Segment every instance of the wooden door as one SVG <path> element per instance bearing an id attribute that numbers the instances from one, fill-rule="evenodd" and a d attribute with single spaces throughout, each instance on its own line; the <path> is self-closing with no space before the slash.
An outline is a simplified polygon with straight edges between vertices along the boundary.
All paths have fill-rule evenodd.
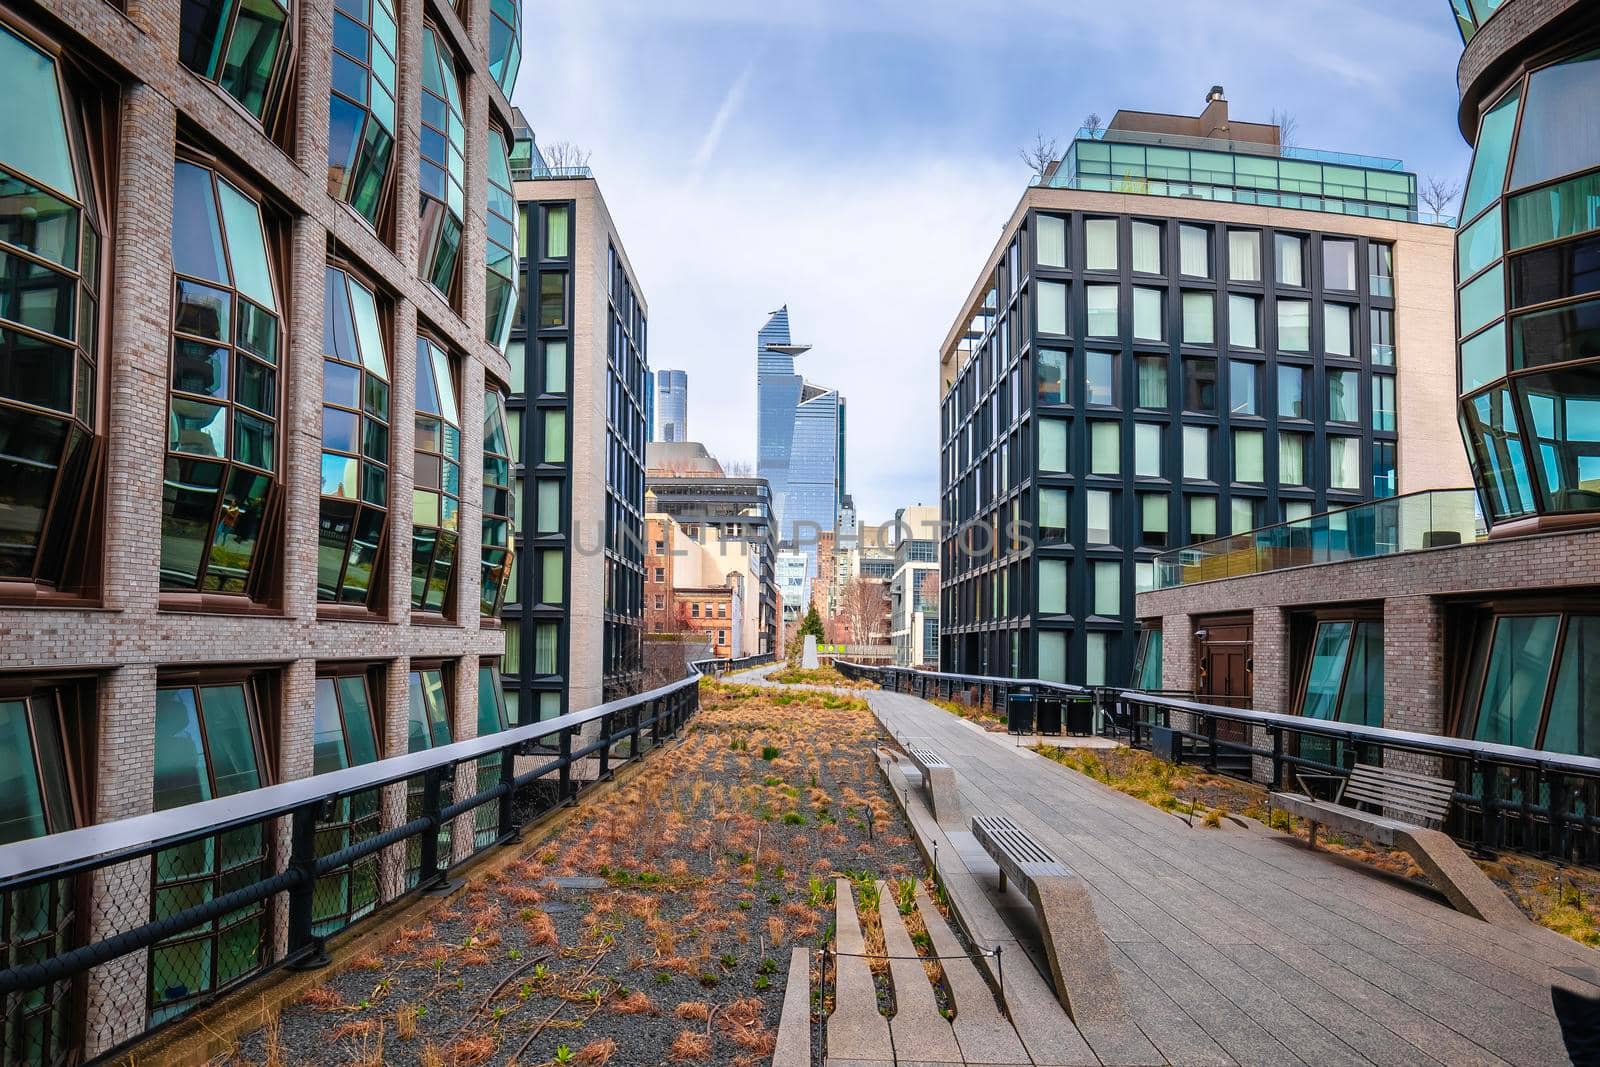
<path id="1" fill-rule="evenodd" d="M 1252 704 L 1252 622 L 1249 616 L 1225 616 L 1196 619 L 1196 670 L 1195 691 L 1200 702 L 1235 708 L 1249 708 Z M 1218 739 L 1248 743 L 1250 730 L 1243 724 L 1221 721 L 1218 725 Z"/>

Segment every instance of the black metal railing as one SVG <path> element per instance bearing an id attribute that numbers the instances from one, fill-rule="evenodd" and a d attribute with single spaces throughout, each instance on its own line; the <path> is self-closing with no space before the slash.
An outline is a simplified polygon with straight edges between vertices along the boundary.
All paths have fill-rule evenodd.
<path id="1" fill-rule="evenodd" d="M 698 676 L 718 676 L 776 662 L 776 655 L 770 652 L 737 658 L 710 658 L 694 661 L 690 665 L 691 672 Z"/>
<path id="2" fill-rule="evenodd" d="M 514 842 L 522 828 L 676 735 L 699 709 L 699 677 L 694 675 L 649 692 L 560 717 L 428 750 L 163 811 L 0 846 L 0 994 L 6 1006 L 0 1036 L 0 1064 L 70 1063 L 109 1055 L 221 992 L 282 966 L 314 966 L 325 960 L 324 939 L 404 897 L 449 887 L 450 870 L 478 850 Z"/>
<path id="3" fill-rule="evenodd" d="M 1355 763 L 1386 764 L 1454 780 L 1456 787 L 1447 832 L 1466 844 L 1593 865 L 1600 862 L 1600 759 L 1445 736 L 1210 704 L 1176 695 L 1115 687 L 1087 687 L 1029 679 L 992 678 L 840 663 L 835 666 L 848 677 L 876 681 L 888 690 L 949 699 L 959 695 L 1001 709 L 1011 693 L 1088 695 L 1095 701 L 1099 731 L 1177 762 L 1198 764 L 1213 772 L 1249 779 L 1276 789 L 1299 788 L 1297 773 L 1348 774 Z"/>

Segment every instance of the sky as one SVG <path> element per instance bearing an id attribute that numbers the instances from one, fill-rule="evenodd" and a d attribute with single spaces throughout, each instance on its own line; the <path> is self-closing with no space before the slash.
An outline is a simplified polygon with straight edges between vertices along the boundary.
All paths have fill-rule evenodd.
<path id="1" fill-rule="evenodd" d="M 797 365 L 811 381 L 841 390 L 849 403 L 847 487 L 864 522 L 887 522 L 899 506 L 938 502 L 938 353 L 1031 174 L 1017 152 L 1040 132 L 1066 146 L 1085 115 L 1126 109 L 1198 114 L 1210 85 L 1224 85 L 1235 120 L 1266 121 L 1277 110 L 1295 115 L 1300 146 L 1401 158 L 1413 172 L 1460 181 L 1470 156 L 1456 126 L 1455 68 L 1462 46 L 1443 0 L 723 0 L 525 0 L 524 59 L 514 96 L 542 144 L 568 140 L 584 147 L 649 304 L 649 363 L 689 374 L 689 433 L 726 464 L 755 462 L 755 335 L 772 310 L 787 304 L 795 340 L 815 346 Z"/>

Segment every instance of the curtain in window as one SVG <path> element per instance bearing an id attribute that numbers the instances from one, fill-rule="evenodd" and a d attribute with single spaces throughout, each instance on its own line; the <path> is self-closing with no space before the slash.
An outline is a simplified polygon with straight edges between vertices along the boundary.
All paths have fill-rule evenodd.
<path id="1" fill-rule="evenodd" d="M 1299 237 L 1283 234 L 1274 234 L 1274 243 L 1276 262 L 1276 279 L 1278 284 L 1299 287 L 1304 286 L 1303 241 Z"/>
<path id="2" fill-rule="evenodd" d="M 1310 306 L 1309 302 L 1296 300 L 1279 300 L 1277 304 L 1278 324 L 1278 347 L 1283 350 L 1297 352 L 1309 351 Z"/>
<path id="3" fill-rule="evenodd" d="M 539 623 L 535 629 L 534 673 L 540 675 L 552 675 L 558 673 L 558 626 L 553 623 Z"/>
<path id="4" fill-rule="evenodd" d="M 1214 321 L 1215 297 L 1209 292 L 1184 292 L 1182 296 L 1183 310 L 1183 342 L 1187 344 L 1210 345 L 1214 343 Z"/>
<path id="5" fill-rule="evenodd" d="M 1149 477 L 1160 477 L 1162 473 L 1162 430 L 1160 425 L 1151 423 L 1136 423 L 1134 427 L 1134 472 L 1136 476 Z"/>
<path id="6" fill-rule="evenodd" d="M 1091 424 L 1091 473 L 1113 475 L 1120 473 L 1120 424 L 1112 422 L 1096 422 Z"/>
<path id="7" fill-rule="evenodd" d="M 1207 495 L 1201 496 L 1197 495 L 1189 497 L 1189 526 L 1191 542 L 1213 538 L 1216 534 L 1216 519 L 1217 501 L 1216 497 Z"/>
<path id="8" fill-rule="evenodd" d="M 1164 340 L 1164 325 L 1163 292 L 1158 289 L 1136 287 L 1133 291 L 1134 322 L 1133 333 L 1134 338 L 1140 340 Z"/>
<path id="9" fill-rule="evenodd" d="M 1085 221 L 1085 270 L 1097 270 L 1114 271 L 1118 269 L 1117 243 L 1117 219 L 1090 219 Z"/>
<path id="10" fill-rule="evenodd" d="M 1067 596 L 1066 581 L 1068 564 L 1065 560 L 1041 559 L 1038 568 L 1039 586 L 1039 599 L 1038 610 L 1043 614 L 1064 614 L 1067 610 Z"/>
<path id="11" fill-rule="evenodd" d="M 1210 278 L 1209 257 L 1209 230 L 1201 227 L 1184 225 L 1180 227 L 1180 271 L 1184 276 Z"/>
<path id="12" fill-rule="evenodd" d="M 1132 271 L 1139 273 L 1157 274 L 1162 272 L 1161 251 L 1161 227 L 1153 223 L 1134 221 L 1131 226 L 1132 248 Z"/>
<path id="13" fill-rule="evenodd" d="M 1116 337 L 1119 329 L 1119 288 L 1114 285 L 1088 285 L 1086 289 L 1087 315 L 1087 331 L 1089 336 L 1104 337 Z"/>
<path id="14" fill-rule="evenodd" d="M 1142 529 L 1146 535 L 1148 544 L 1152 535 L 1159 535 L 1160 543 L 1165 543 L 1165 538 L 1168 531 L 1168 496 L 1163 493 L 1151 493 L 1140 495 Z"/>
<path id="15" fill-rule="evenodd" d="M 1064 537 L 1068 526 L 1068 507 L 1066 489 L 1042 489 L 1039 497 L 1041 534 L 1045 537 L 1053 539 Z"/>
<path id="16" fill-rule="evenodd" d="M 1183 475 L 1186 479 L 1199 480 L 1208 480 L 1210 476 L 1210 431 L 1207 427 L 1183 426 Z"/>
<path id="17" fill-rule="evenodd" d="M 1306 484 L 1304 435 L 1293 433 L 1279 433 L 1279 482 L 1297 486 Z"/>
<path id="18" fill-rule="evenodd" d="M 1347 305 L 1328 303 L 1324 305 L 1325 331 L 1325 350 L 1329 355 L 1349 356 L 1353 355 L 1352 319 L 1354 310 Z"/>
<path id="19" fill-rule="evenodd" d="M 1234 458 L 1234 481 L 1260 484 L 1265 481 L 1264 464 L 1264 433 L 1258 430 L 1233 430 Z"/>
<path id="20" fill-rule="evenodd" d="M 1136 358 L 1137 390 L 1137 406 L 1143 408 L 1165 409 L 1168 405 L 1168 364 L 1166 356 L 1141 356 Z"/>
<path id="21" fill-rule="evenodd" d="M 1092 632 L 1086 635 L 1086 656 L 1084 684 L 1094 686 L 1105 684 L 1107 663 L 1107 646 L 1108 634 Z"/>
<path id="22" fill-rule="evenodd" d="M 1041 472 L 1052 473 L 1065 473 L 1067 469 L 1067 444 L 1066 423 L 1058 419 L 1042 419 L 1039 424 L 1039 464 Z"/>
<path id="23" fill-rule="evenodd" d="M 1047 281 L 1041 281 L 1038 285 L 1037 313 L 1039 333 L 1063 335 L 1068 334 L 1067 301 L 1068 287 L 1063 283 Z"/>
<path id="24" fill-rule="evenodd" d="M 1088 542 L 1092 544 L 1110 544 L 1112 539 L 1112 517 L 1111 496 L 1109 492 L 1095 490 L 1087 493 L 1086 500 Z"/>
<path id="25" fill-rule="evenodd" d="M 1118 616 L 1121 610 L 1120 587 L 1121 564 L 1117 562 L 1101 561 L 1093 563 L 1093 614 L 1105 616 Z"/>
<path id="26" fill-rule="evenodd" d="M 1051 631 L 1043 631 L 1038 633 L 1038 652 L 1037 675 L 1040 680 L 1061 682 L 1066 680 L 1066 633 Z"/>
<path id="27" fill-rule="evenodd" d="M 1359 439 L 1352 437 L 1330 437 L 1328 441 L 1330 472 L 1330 488 L 1345 490 L 1358 490 L 1360 486 L 1360 468 Z"/>
<path id="28" fill-rule="evenodd" d="M 1234 348 L 1259 349 L 1258 328 L 1258 300 L 1250 296 L 1229 293 L 1229 342 Z"/>
<path id="29" fill-rule="evenodd" d="M 1229 280 L 1245 282 L 1260 282 L 1262 278 L 1261 247 L 1260 232 L 1253 230 L 1230 230 L 1228 234 Z"/>
<path id="30" fill-rule="evenodd" d="M 1061 268 L 1066 267 L 1066 224 L 1063 218 L 1050 215 L 1037 215 L 1036 219 L 1037 233 L 1037 261 L 1039 266 Z"/>

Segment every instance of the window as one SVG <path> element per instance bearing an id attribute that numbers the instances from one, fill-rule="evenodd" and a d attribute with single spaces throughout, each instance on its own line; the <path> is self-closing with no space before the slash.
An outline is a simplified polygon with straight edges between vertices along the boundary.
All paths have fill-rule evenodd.
<path id="1" fill-rule="evenodd" d="M 1369 279 L 1370 295 L 1374 297 L 1393 297 L 1393 246 L 1372 240 L 1368 245 Z"/>
<path id="2" fill-rule="evenodd" d="M 379 758 L 381 732 L 375 719 L 367 675 L 359 673 L 318 677 L 315 684 L 313 774 L 321 774 L 371 763 Z M 353 868 L 319 878 L 313 897 L 313 933 L 325 937 L 375 909 L 378 893 L 378 858 L 375 854 L 357 862 Z M 335 801 L 330 817 L 319 820 L 316 843 L 318 856 L 325 856 L 375 834 L 379 827 L 379 791 L 371 790 Z"/>
<path id="3" fill-rule="evenodd" d="M 452 719 L 448 689 L 443 669 L 436 667 L 410 671 L 408 687 L 407 752 L 413 753 L 450 744 L 453 740 Z"/>
<path id="4" fill-rule="evenodd" d="M 544 258 L 552 260 L 567 259 L 570 253 L 570 208 L 566 205 L 549 205 L 542 208 L 545 226 L 545 235 Z"/>
<path id="5" fill-rule="evenodd" d="M 1370 311 L 1371 341 L 1371 361 L 1374 366 L 1393 366 L 1395 362 L 1395 342 L 1393 310 L 1375 308 Z"/>
<path id="6" fill-rule="evenodd" d="M 1199 278 L 1212 278 L 1210 264 L 1210 230 L 1204 227 L 1188 225 L 1180 225 L 1179 230 L 1180 256 L 1180 273 L 1185 276 Z"/>
<path id="7" fill-rule="evenodd" d="M 413 491 L 412 609 L 445 612 L 458 546 L 461 481 L 461 441 L 459 410 L 456 397 L 454 360 L 428 337 L 417 337 L 417 390 L 415 443 L 415 483 Z"/>
<path id="8" fill-rule="evenodd" d="M 394 160 L 396 120 L 396 67 L 398 52 L 396 22 L 392 0 L 347 0 L 334 13 L 331 90 L 329 112 L 328 194 L 348 204 L 376 227 L 387 206 L 388 177 Z M 255 1 L 256 8 L 273 6 L 277 0 Z"/>
<path id="9" fill-rule="evenodd" d="M 1134 220 L 1131 224 L 1132 250 L 1132 269 L 1134 273 L 1157 274 L 1162 273 L 1162 228 L 1159 224 Z"/>
<path id="10" fill-rule="evenodd" d="M 1304 287 L 1304 238 L 1290 234 L 1276 233 L 1274 237 L 1274 250 L 1276 262 L 1276 281 L 1281 286 Z"/>
<path id="11" fill-rule="evenodd" d="M 1042 419 L 1039 423 L 1039 470 L 1044 473 L 1068 473 L 1067 436 L 1067 423 L 1057 419 Z"/>
<path id="12" fill-rule="evenodd" d="M 539 325 L 540 329 L 561 328 L 566 327 L 567 305 L 566 283 L 567 275 L 563 272 L 547 272 L 539 274 Z"/>
<path id="13" fill-rule="evenodd" d="M 286 0 L 256 0 L 238 5 L 224 0 L 183 0 L 180 18 L 180 59 L 192 71 L 220 86 L 258 120 L 267 119 L 275 109 L 285 80 L 289 15 Z M 335 39 L 363 43 L 367 32 L 352 20 L 335 23 Z"/>
<path id="14" fill-rule="evenodd" d="M 536 506 L 536 533 L 549 534 L 561 532 L 562 522 L 562 482 L 554 479 L 537 479 L 536 484 L 537 501 Z"/>
<path id="15" fill-rule="evenodd" d="M 1349 357 L 1354 355 L 1353 321 L 1356 309 L 1351 306 L 1329 302 L 1324 305 L 1324 350 L 1329 355 Z"/>
<path id="16" fill-rule="evenodd" d="M 1325 289 L 1352 292 L 1358 289 L 1356 269 L 1356 241 L 1325 238 L 1321 242 L 1323 266 L 1323 284 Z"/>
<path id="17" fill-rule="evenodd" d="M 507 593 L 507 581 L 513 556 L 513 511 L 510 449 L 505 423 L 505 396 L 492 387 L 484 392 L 483 480 L 482 495 L 482 577 L 480 611 L 485 618 L 498 615 Z"/>
<path id="18" fill-rule="evenodd" d="M 1360 374 L 1356 371 L 1341 371 L 1329 370 L 1326 376 L 1328 387 L 1328 417 L 1329 421 L 1353 423 L 1359 421 L 1359 386 Z"/>
<path id="19" fill-rule="evenodd" d="M 1114 285 L 1089 285 L 1085 287 L 1087 306 L 1087 335 L 1094 337 L 1117 337 L 1119 329 L 1119 287 Z"/>
<path id="20" fill-rule="evenodd" d="M 1112 494 L 1106 491 L 1092 490 L 1086 492 L 1087 528 L 1087 544 L 1113 544 L 1112 509 Z"/>
<path id="21" fill-rule="evenodd" d="M 1042 488 L 1039 495 L 1039 513 L 1040 539 L 1049 542 L 1057 542 L 1066 540 L 1068 530 L 1068 501 L 1067 490 L 1054 488 Z"/>
<path id="22" fill-rule="evenodd" d="M 1261 368 L 1255 363 L 1234 360 L 1229 362 L 1230 413 L 1236 415 L 1259 415 L 1259 383 Z"/>
<path id="23" fill-rule="evenodd" d="M 259 206 L 239 189 L 209 170 L 181 159 L 175 163 L 173 248 L 176 292 L 162 528 L 162 590 L 241 594 L 264 600 L 267 591 L 257 545 L 277 495 L 277 406 L 279 399 L 280 328 L 272 263 Z"/>
<path id="24" fill-rule="evenodd" d="M 161 687 L 156 693 L 153 810 L 161 811 L 253 790 L 267 784 L 256 689 L 253 680 Z M 150 949 L 148 986 L 149 1022 L 155 1024 L 184 1013 L 196 997 L 222 988 L 254 971 L 263 961 L 266 927 L 265 905 L 260 903 L 234 911 L 220 920 L 176 934 Z M 266 876 L 267 841 L 262 824 L 256 822 L 208 839 L 163 850 L 152 857 L 154 890 L 152 917 L 158 920 L 194 904 Z"/>
<path id="25" fill-rule="evenodd" d="M 1164 325 L 1165 303 L 1165 292 L 1159 289 L 1135 287 L 1133 291 L 1133 306 L 1134 316 L 1133 337 L 1137 340 L 1163 340 L 1165 336 Z"/>
<path id="26" fill-rule="evenodd" d="M 1049 681 L 1066 681 L 1066 633 L 1059 631 L 1039 631 L 1038 636 L 1038 653 L 1037 674 L 1040 680 Z"/>
<path id="27" fill-rule="evenodd" d="M 1090 423 L 1091 474 L 1115 475 L 1120 473 L 1120 423 L 1098 421 Z"/>
<path id="28" fill-rule="evenodd" d="M 1600 755 L 1600 616 L 1592 614 L 1518 614 L 1507 612 L 1490 617 L 1476 646 L 1470 671 L 1469 695 L 1460 733 L 1480 740 L 1587 756 Z"/>
<path id="29" fill-rule="evenodd" d="M 1308 718 L 1375 726 L 1383 726 L 1384 683 L 1383 629 L 1381 622 L 1340 620 L 1319 622 L 1312 641 L 1311 655 L 1300 694 L 1299 713 Z"/>
<path id="30" fill-rule="evenodd" d="M 1097 561 L 1092 564 L 1093 582 L 1093 615 L 1117 617 L 1121 612 L 1120 580 L 1121 576 L 1121 563 L 1114 561 Z"/>
<path id="31" fill-rule="evenodd" d="M 1137 383 L 1137 404 L 1138 408 L 1159 409 L 1166 409 L 1168 405 L 1168 361 L 1166 356 L 1142 356 L 1135 356 Z"/>
<path id="32" fill-rule="evenodd" d="M 1281 484 L 1294 485 L 1307 485 L 1305 461 L 1307 435 L 1299 433 L 1281 432 L 1278 438 L 1279 480 Z"/>
<path id="33" fill-rule="evenodd" d="M 1130 687 L 1146 691 L 1155 691 L 1162 689 L 1162 678 L 1163 632 L 1159 627 L 1147 625 L 1140 629 Z"/>
<path id="34" fill-rule="evenodd" d="M 1038 292 L 1036 304 L 1038 320 L 1037 329 L 1041 334 L 1068 335 L 1068 287 L 1065 283 L 1050 281 L 1040 281 L 1037 286 Z"/>
<path id="35" fill-rule="evenodd" d="M 537 600 L 544 605 L 560 605 L 564 603 L 565 553 L 562 549 L 543 549 L 538 552 L 540 564 L 540 588 Z M 658 594 L 657 601 L 662 599 Z"/>
<path id="36" fill-rule="evenodd" d="M 1330 436 L 1328 440 L 1329 460 L 1329 484 L 1331 489 L 1356 491 L 1360 489 L 1360 439 L 1352 437 Z"/>
<path id="37" fill-rule="evenodd" d="M 1517 135 L 1515 157 L 1512 164 L 1510 187 L 1520 188 L 1594 167 L 1600 160 L 1600 148 L 1591 131 L 1574 129 L 1569 118 L 1585 113 L 1600 92 L 1600 55 L 1592 50 L 1533 72 L 1528 78 L 1523 115 Z"/>
<path id="38" fill-rule="evenodd" d="M 1211 345 L 1215 343 L 1214 317 L 1215 311 L 1215 298 L 1212 293 L 1204 291 L 1185 291 L 1182 295 L 1183 323 L 1183 343 L 1195 345 Z"/>
<path id="39" fill-rule="evenodd" d="M 1285 500 L 1283 504 L 1283 514 L 1285 522 L 1299 522 L 1312 517 L 1312 504 L 1308 501 Z"/>
<path id="40" fill-rule="evenodd" d="M 1067 613 L 1067 582 L 1068 562 L 1064 560 L 1045 558 L 1040 558 L 1038 562 L 1038 612 L 1047 615 L 1058 615 Z"/>
<path id="41" fill-rule="evenodd" d="M 85 592 L 100 552 L 84 501 L 98 498 L 102 474 L 94 443 L 97 420 L 101 238 L 103 224 L 96 207 L 77 103 L 66 89 L 55 62 L 0 25 L 0 83 L 11 101 L 0 120 L 0 261 L 0 578 L 32 582 L 70 592 Z"/>
<path id="42" fill-rule="evenodd" d="M 516 202 L 513 195 L 506 141 L 502 132 L 491 125 L 487 139 L 488 180 L 487 185 L 486 241 L 485 336 L 500 352 L 505 352 L 514 318 L 513 311 L 517 294 L 516 224 Z"/>
<path id="43" fill-rule="evenodd" d="M 1281 299 L 1277 301 L 1278 329 L 1278 346 L 1280 350 L 1295 352 L 1310 352 L 1310 303 L 1306 301 Z"/>
<path id="44" fill-rule="evenodd" d="M 1217 361 L 1209 358 L 1185 358 L 1182 362 L 1184 374 L 1184 410 L 1215 414 L 1217 409 Z"/>
<path id="45" fill-rule="evenodd" d="M 1231 498 L 1231 532 L 1236 535 L 1260 528 L 1263 524 L 1264 500 L 1236 495 Z"/>
<path id="46" fill-rule="evenodd" d="M 1210 450 L 1211 430 L 1206 427 L 1185 425 L 1183 429 L 1183 478 L 1191 480 L 1207 480 L 1211 478 Z"/>
<path id="47" fill-rule="evenodd" d="M 1141 515 L 1141 544 L 1145 547 L 1166 547 L 1168 543 L 1169 501 L 1166 493 L 1146 493 L 1139 496 Z"/>
<path id="48" fill-rule="evenodd" d="M 1380 499 L 1394 496 L 1398 493 L 1395 470 L 1397 449 L 1395 442 L 1375 441 L 1373 445 L 1373 496 Z"/>
<path id="49" fill-rule="evenodd" d="M 1279 418 L 1307 418 L 1304 393 L 1305 369 L 1297 366 L 1280 364 L 1277 369 L 1278 397 L 1277 409 Z"/>
<path id="50" fill-rule="evenodd" d="M 1115 406 L 1116 400 L 1115 380 L 1116 357 L 1115 353 L 1090 351 L 1085 354 L 1085 404 L 1097 406 Z"/>
<path id="51" fill-rule="evenodd" d="M 1518 517 L 1534 510 L 1532 481 L 1509 391 L 1501 387 L 1474 397 L 1466 404 L 1462 418 L 1464 438 L 1468 445 L 1469 457 L 1477 483 L 1482 486 L 1494 519 L 1499 520 Z"/>
<path id="52" fill-rule="evenodd" d="M 1264 432 L 1259 430 L 1245 430 L 1237 429 L 1232 431 L 1233 449 L 1233 481 L 1258 484 L 1265 482 L 1264 443 Z"/>
<path id="53" fill-rule="evenodd" d="M 1042 403 L 1059 404 L 1069 403 L 1068 382 L 1068 355 L 1065 351 L 1054 349 L 1041 349 L 1038 353 L 1036 367 L 1036 386 L 1037 400 Z"/>
<path id="54" fill-rule="evenodd" d="M 559 626 L 553 622 L 538 622 L 534 629 L 534 675 L 547 676 L 559 673 Z"/>
<path id="55" fill-rule="evenodd" d="M 318 566 L 318 601 L 366 606 L 379 602 L 372 592 L 383 583 L 377 562 L 383 548 L 389 503 L 390 419 L 389 365 L 385 332 L 373 291 L 353 275 L 330 265 L 325 270 L 323 409 Z"/>
<path id="56" fill-rule="evenodd" d="M 564 394 L 567 387 L 567 354 L 568 346 L 566 341 L 543 341 L 544 363 L 543 392 L 549 394 Z"/>
<path id="57" fill-rule="evenodd" d="M 489 74 L 509 101 L 520 69 L 522 28 L 521 0 L 492 0 L 489 6 L 491 14 L 489 44 L 487 53 Z"/>
<path id="58" fill-rule="evenodd" d="M 1552 513 L 1600 509 L 1600 374 L 1591 366 L 1579 366 L 1523 376 L 1517 382 L 1537 456 L 1535 485 L 1541 509 Z"/>
<path id="59" fill-rule="evenodd" d="M 1228 230 L 1229 258 L 1229 281 L 1257 283 L 1262 282 L 1261 233 L 1255 230 Z"/>
<path id="60" fill-rule="evenodd" d="M 464 125 L 461 91 L 452 54 L 433 28 L 425 24 L 422 31 L 421 151 L 419 157 L 420 222 L 419 227 L 419 276 L 451 300 L 454 296 L 464 222 Z"/>
<path id="61" fill-rule="evenodd" d="M 1037 264 L 1042 267 L 1063 268 L 1067 267 L 1066 250 L 1066 240 L 1067 220 L 1059 216 L 1041 214 L 1036 216 Z"/>
<path id="62" fill-rule="evenodd" d="M 1092 271 L 1114 271 L 1118 270 L 1117 229 L 1117 219 L 1086 219 L 1084 225 L 1086 250 L 1085 251 L 1084 269 Z"/>
<path id="63" fill-rule="evenodd" d="M 1229 331 L 1229 345 L 1234 348 L 1259 349 L 1259 299 L 1252 296 L 1237 294 L 1229 294 L 1228 299 Z"/>
<path id="64" fill-rule="evenodd" d="M 1162 451 L 1162 428 L 1158 423 L 1134 423 L 1134 474 L 1140 477 L 1159 477 L 1163 476 Z"/>
<path id="65" fill-rule="evenodd" d="M 1217 497 L 1204 495 L 1189 496 L 1189 543 L 1192 544 L 1215 538 L 1217 523 Z"/>
<path id="66" fill-rule="evenodd" d="M 1105 684 L 1107 669 L 1107 651 L 1109 635 L 1101 632 L 1091 632 L 1086 634 L 1086 655 L 1084 679 L 1084 685 L 1096 686 Z"/>
<path id="67" fill-rule="evenodd" d="M 1389 375 L 1373 374 L 1372 379 L 1373 413 L 1372 424 L 1373 429 L 1381 431 L 1392 431 L 1396 430 L 1395 405 L 1395 378 Z"/>
<path id="68" fill-rule="evenodd" d="M 552 464 L 560 464 L 566 461 L 566 410 L 558 408 L 543 409 L 543 447 L 542 462 Z"/>

